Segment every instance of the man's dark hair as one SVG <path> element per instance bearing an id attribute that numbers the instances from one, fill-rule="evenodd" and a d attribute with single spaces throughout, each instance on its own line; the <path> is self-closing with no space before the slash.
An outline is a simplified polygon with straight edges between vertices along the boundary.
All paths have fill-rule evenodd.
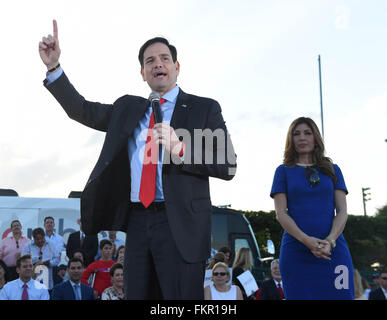
<path id="1" fill-rule="evenodd" d="M 35 236 L 40 235 L 44 237 L 45 237 L 45 233 L 43 229 L 39 227 L 40 228 L 35 228 L 32 232 L 32 236 L 35 237 Z"/>
<path id="2" fill-rule="evenodd" d="M 161 43 L 166 45 L 169 48 L 174 64 L 177 60 L 177 52 L 176 48 L 172 45 L 170 44 L 168 40 L 162 37 L 155 37 L 145 42 L 140 49 L 138 57 L 141 67 L 144 67 L 144 53 L 147 48 L 152 45 L 156 43 Z"/>
<path id="3" fill-rule="evenodd" d="M 26 254 L 22 256 L 21 256 L 17 259 L 16 264 L 17 268 L 20 268 L 21 267 L 21 263 L 26 260 L 31 259 L 32 259 L 32 258 L 30 254 Z"/>
<path id="4" fill-rule="evenodd" d="M 102 250 L 106 244 L 107 245 L 113 246 L 112 242 L 108 240 L 104 239 L 100 241 L 100 250 Z"/>
<path id="5" fill-rule="evenodd" d="M 12 224 L 10 225 L 12 229 L 12 227 L 13 223 L 18 222 L 21 226 L 21 222 L 18 220 L 14 220 L 10 223 Z"/>
<path id="6" fill-rule="evenodd" d="M 80 262 L 83 268 L 84 268 L 84 264 L 81 259 L 75 257 L 74 259 L 74 257 L 70 259 L 67 266 L 68 270 L 70 267 L 72 262 L 73 263 Z"/>
<path id="7" fill-rule="evenodd" d="M 54 221 L 52 222 L 55 222 L 54 218 L 52 216 L 48 216 L 44 218 L 44 222 L 45 224 L 46 220 L 50 219 Z"/>

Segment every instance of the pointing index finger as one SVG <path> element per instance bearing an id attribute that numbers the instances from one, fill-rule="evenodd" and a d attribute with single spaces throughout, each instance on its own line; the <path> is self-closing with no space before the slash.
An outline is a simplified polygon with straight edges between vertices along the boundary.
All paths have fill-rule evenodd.
<path id="1" fill-rule="evenodd" d="M 55 39 L 58 39 L 58 31 L 57 22 L 54 18 L 53 23 L 53 35 Z"/>

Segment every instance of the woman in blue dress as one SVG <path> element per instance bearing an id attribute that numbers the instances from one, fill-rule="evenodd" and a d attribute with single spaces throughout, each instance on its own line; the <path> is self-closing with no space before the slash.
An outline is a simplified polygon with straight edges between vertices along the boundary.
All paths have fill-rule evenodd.
<path id="1" fill-rule="evenodd" d="M 346 194 L 348 193 L 340 168 L 324 155 L 325 151 L 323 141 L 317 126 L 312 119 L 302 117 L 294 120 L 288 131 L 283 162 L 276 170 L 270 196 L 274 198 L 276 218 L 284 229 L 280 253 L 280 267 L 283 283 L 285 298 L 290 300 L 354 299 L 353 270 L 352 259 L 346 242 L 342 234 L 347 220 Z"/>

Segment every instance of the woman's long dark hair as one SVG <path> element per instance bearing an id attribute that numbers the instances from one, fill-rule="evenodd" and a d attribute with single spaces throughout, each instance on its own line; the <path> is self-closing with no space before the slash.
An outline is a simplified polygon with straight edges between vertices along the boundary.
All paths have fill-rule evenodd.
<path id="1" fill-rule="evenodd" d="M 287 166 L 295 166 L 298 161 L 298 155 L 296 151 L 295 146 L 293 142 L 293 133 L 296 127 L 301 124 L 306 124 L 311 130 L 313 134 L 315 143 L 315 148 L 312 155 L 312 160 L 315 165 L 321 169 L 321 172 L 325 174 L 330 177 L 336 186 L 336 176 L 334 170 L 333 163 L 331 159 L 325 156 L 325 149 L 322 137 L 318 128 L 314 121 L 310 118 L 306 117 L 300 117 L 293 121 L 288 130 L 285 148 L 283 164 Z"/>

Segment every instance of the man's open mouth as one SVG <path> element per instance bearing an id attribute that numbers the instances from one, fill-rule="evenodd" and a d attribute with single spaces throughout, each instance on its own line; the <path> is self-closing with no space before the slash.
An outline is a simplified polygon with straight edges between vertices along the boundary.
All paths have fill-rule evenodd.
<path id="1" fill-rule="evenodd" d="M 159 73 L 155 73 L 154 76 L 156 78 L 161 78 L 167 75 L 168 74 L 161 72 L 157 72 Z"/>

